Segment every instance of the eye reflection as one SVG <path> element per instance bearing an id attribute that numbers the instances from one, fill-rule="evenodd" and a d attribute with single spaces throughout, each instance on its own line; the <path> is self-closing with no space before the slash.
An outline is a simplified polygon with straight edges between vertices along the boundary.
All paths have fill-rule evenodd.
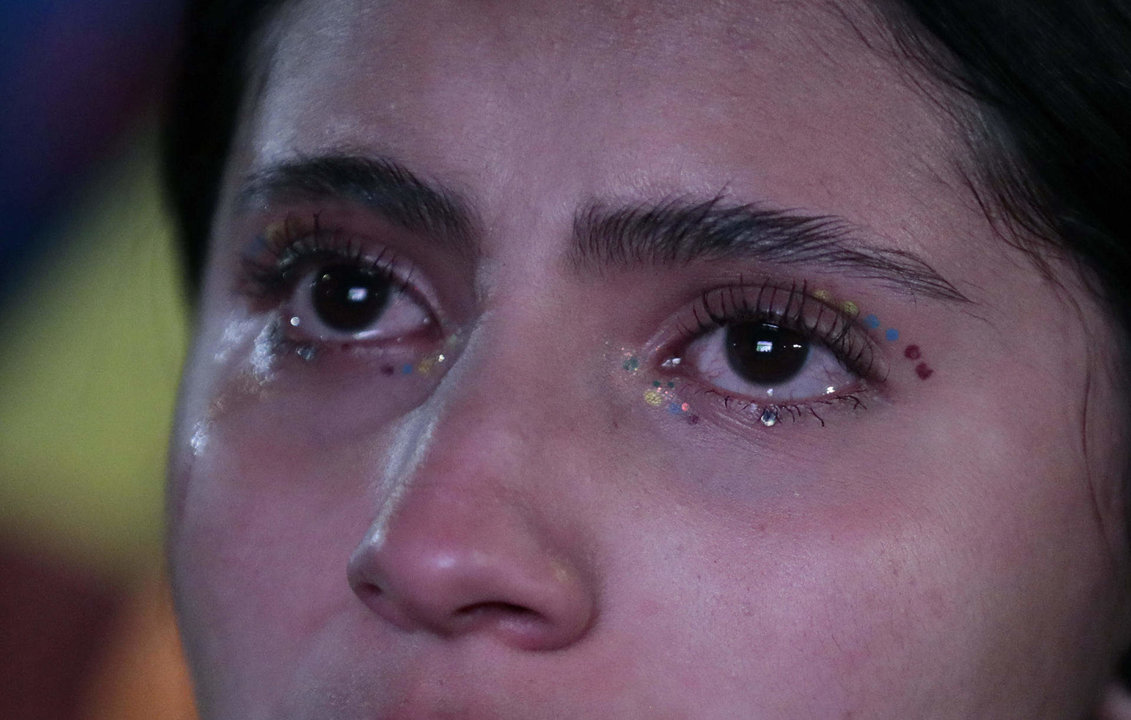
<path id="1" fill-rule="evenodd" d="M 802 370 L 809 355 L 810 343 L 804 336 L 792 330 L 767 322 L 744 322 L 727 325 L 725 339 L 727 360 L 731 369 L 745 380 L 756 385 L 770 386 L 790 380 Z"/>
<path id="2" fill-rule="evenodd" d="M 432 313 L 418 294 L 402 286 L 392 275 L 358 263 L 344 262 L 319 266 L 309 272 L 292 288 L 283 309 L 289 316 L 291 340 L 318 344 L 341 342 L 373 342 L 378 343 L 430 337 L 437 328 Z"/>
<path id="3" fill-rule="evenodd" d="M 851 388 L 859 383 L 861 376 L 845 367 L 844 363 L 821 341 L 771 320 L 731 322 L 704 333 L 687 346 L 680 363 L 680 374 L 707 384 L 722 392 L 754 401 L 772 401 L 776 403 L 797 403 L 822 397 Z"/>
<path id="4" fill-rule="evenodd" d="M 385 310 L 391 294 L 391 283 L 388 278 L 351 265 L 339 264 L 318 271 L 311 283 L 312 306 L 319 319 L 330 329 L 345 332 L 355 332 L 365 328 L 377 320 Z"/>

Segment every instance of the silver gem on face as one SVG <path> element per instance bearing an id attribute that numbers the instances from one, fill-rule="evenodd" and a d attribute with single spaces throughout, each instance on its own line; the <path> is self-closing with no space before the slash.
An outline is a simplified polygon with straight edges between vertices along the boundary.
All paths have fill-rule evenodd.
<path id="1" fill-rule="evenodd" d="M 775 425 L 779 418 L 778 412 L 770 408 L 767 408 L 761 413 L 760 420 L 763 425 L 767 427 L 771 427 Z"/>

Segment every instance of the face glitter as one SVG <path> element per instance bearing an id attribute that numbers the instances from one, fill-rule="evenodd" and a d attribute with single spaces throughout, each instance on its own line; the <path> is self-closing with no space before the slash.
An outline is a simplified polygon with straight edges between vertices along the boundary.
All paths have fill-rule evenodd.
<path id="1" fill-rule="evenodd" d="M 658 407 L 663 404 L 664 400 L 663 394 L 653 388 L 645 392 L 643 396 L 646 403 L 653 407 Z"/>
<path id="2" fill-rule="evenodd" d="M 778 422 L 779 416 L 778 412 L 770 408 L 766 408 L 762 413 L 760 417 L 760 422 L 767 427 L 772 427 Z"/>
<path id="3" fill-rule="evenodd" d="M 844 301 L 841 305 L 842 312 L 851 317 L 856 317 L 859 313 L 859 307 L 855 302 L 849 301 Z"/>

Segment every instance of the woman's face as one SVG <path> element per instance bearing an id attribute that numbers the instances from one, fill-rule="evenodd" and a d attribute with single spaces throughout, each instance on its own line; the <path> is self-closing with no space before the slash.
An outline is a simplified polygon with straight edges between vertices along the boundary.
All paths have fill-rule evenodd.
<path id="1" fill-rule="evenodd" d="M 289 7 L 268 39 L 265 84 L 246 114 L 221 196 L 196 348 L 186 375 L 170 474 L 170 549 L 177 600 L 205 717 L 238 719 L 599 718 L 1070 718 L 1092 708 L 1128 635 L 1124 517 L 1120 510 L 1122 402 L 1113 383 L 1116 343 L 1105 321 L 1062 266 L 1054 283 L 994 233 L 966 178 L 972 164 L 955 128 L 903 68 L 868 13 L 819 3 L 374 3 L 334 0 Z"/>

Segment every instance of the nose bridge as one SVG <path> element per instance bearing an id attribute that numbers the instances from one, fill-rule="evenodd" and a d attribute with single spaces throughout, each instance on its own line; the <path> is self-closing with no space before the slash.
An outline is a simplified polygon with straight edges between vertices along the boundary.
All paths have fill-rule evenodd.
<path id="1" fill-rule="evenodd" d="M 446 638 L 481 632 L 523 649 L 550 649 L 565 646 L 583 635 L 596 614 L 596 587 L 583 534 L 569 510 L 569 459 L 559 452 L 562 426 L 542 412 L 529 397 L 539 391 L 539 380 L 496 355 L 476 368 L 454 371 L 431 401 L 417 410 L 418 416 L 406 422 L 389 462 L 378 515 L 350 559 L 350 582 L 356 594 L 380 617 L 407 632 L 426 631 Z"/>

